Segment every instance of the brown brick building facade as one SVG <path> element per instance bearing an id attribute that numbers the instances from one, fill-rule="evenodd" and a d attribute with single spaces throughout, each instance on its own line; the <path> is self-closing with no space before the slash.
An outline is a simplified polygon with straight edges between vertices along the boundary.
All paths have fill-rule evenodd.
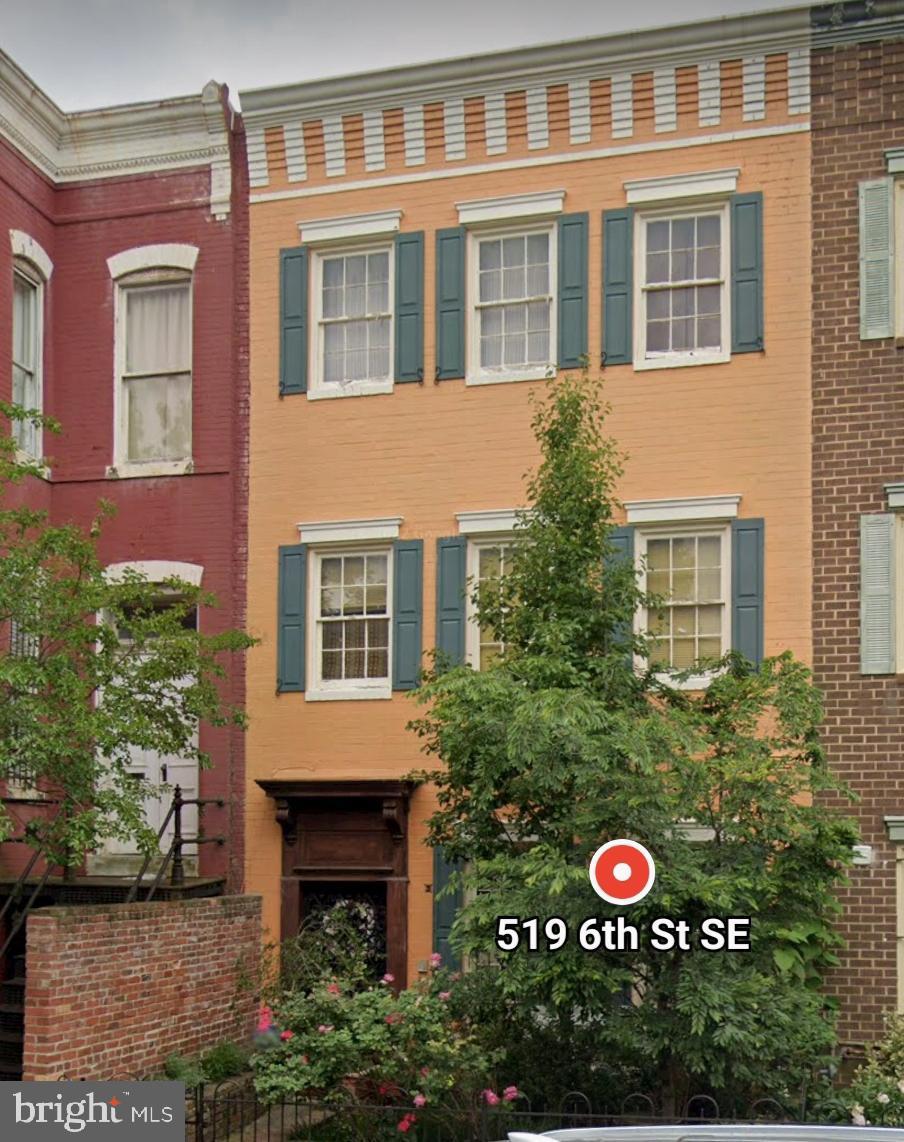
<path id="1" fill-rule="evenodd" d="M 865 673 L 861 657 L 861 515 L 892 515 L 885 486 L 904 479 L 904 341 L 899 319 L 893 336 L 862 338 L 860 268 L 861 240 L 860 183 L 891 177 L 886 152 L 904 144 L 904 4 L 883 5 L 870 17 L 864 5 L 835 5 L 816 13 L 812 62 L 813 326 L 813 628 L 815 676 L 827 703 L 824 739 L 830 766 L 861 798 L 853 811 L 859 821 L 862 843 L 872 848 L 852 870 L 850 887 L 844 892 L 841 930 L 847 946 L 830 988 L 841 1002 L 840 1042 L 853 1046 L 878 1036 L 885 1015 L 900 1008 L 903 983 L 897 964 L 904 920 L 897 905 L 896 864 L 904 855 L 886 818 L 904 813 L 904 663 L 892 651 L 888 673 Z M 899 254 L 892 277 L 901 282 L 904 260 Z M 892 537 L 904 521 L 888 519 Z M 890 194 L 900 194 L 900 188 L 888 182 Z"/>

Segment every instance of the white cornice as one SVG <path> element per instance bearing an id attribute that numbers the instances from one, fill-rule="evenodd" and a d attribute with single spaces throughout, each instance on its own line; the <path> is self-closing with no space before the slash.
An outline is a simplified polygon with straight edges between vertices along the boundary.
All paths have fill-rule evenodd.
<path id="1" fill-rule="evenodd" d="M 511 195 L 487 199 L 465 201 L 456 203 L 460 225 L 471 225 L 527 218 L 555 216 L 562 213 L 564 206 L 565 190 L 552 190 L 548 191 Z"/>
<path id="2" fill-rule="evenodd" d="M 543 83 L 561 83 L 591 75 L 595 77 L 713 59 L 767 54 L 810 45 L 809 6 L 794 8 L 517 49 L 268 88 L 240 92 L 244 122 L 258 126 L 276 125 L 288 118 L 316 118 L 333 111 L 351 115 L 365 109 L 437 101 L 477 90 L 484 94 Z"/>
<path id="3" fill-rule="evenodd" d="M 733 494 L 636 501 L 628 501 L 624 503 L 628 524 L 690 522 L 733 519 L 737 517 L 741 496 Z"/>
<path id="4" fill-rule="evenodd" d="M 725 169 L 663 176 L 625 181 L 626 200 L 629 205 L 645 204 L 711 196 L 726 196 L 735 192 L 740 171 L 738 167 Z"/>
<path id="5" fill-rule="evenodd" d="M 397 209 L 356 215 L 347 215 L 299 222 L 300 241 L 304 244 L 343 241 L 365 237 L 372 237 L 395 234 L 400 230 L 402 211 Z"/>
<path id="6" fill-rule="evenodd" d="M 0 134 L 55 184 L 190 166 L 210 165 L 212 174 L 211 207 L 217 218 L 228 215 L 231 188 L 222 171 L 229 166 L 229 120 L 233 110 L 224 105 L 221 86 L 211 80 L 199 95 L 69 113 L 64 112 L 4 53 L 0 51 Z"/>
<path id="7" fill-rule="evenodd" d="M 514 532 L 518 524 L 519 514 L 523 509 L 508 508 L 471 511 L 456 513 L 459 535 L 505 534 Z"/>
<path id="8" fill-rule="evenodd" d="M 338 543 L 383 541 L 398 538 L 402 516 L 348 520 L 308 522 L 297 524 L 301 543 Z"/>
<path id="9" fill-rule="evenodd" d="M 107 260 L 110 275 L 114 280 L 135 272 L 148 269 L 169 268 L 182 269 L 190 272 L 194 270 L 199 254 L 199 248 L 195 245 L 179 243 L 167 243 L 165 244 L 154 244 L 131 248 L 111 256 Z"/>

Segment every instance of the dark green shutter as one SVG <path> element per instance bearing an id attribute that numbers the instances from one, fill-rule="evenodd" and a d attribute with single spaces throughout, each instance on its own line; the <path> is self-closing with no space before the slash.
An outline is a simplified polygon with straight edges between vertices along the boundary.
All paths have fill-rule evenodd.
<path id="1" fill-rule="evenodd" d="M 436 646 L 455 666 L 465 662 L 466 599 L 466 558 L 467 540 L 463 537 L 440 538 L 437 542 L 437 587 Z"/>
<path id="2" fill-rule="evenodd" d="M 763 197 L 761 192 L 733 195 L 731 199 L 731 299 L 732 353 L 754 352 L 764 349 L 762 208 Z"/>
<path id="3" fill-rule="evenodd" d="M 303 393 L 307 390 L 307 338 L 308 258 L 306 247 L 294 247 L 280 251 L 280 395 Z"/>
<path id="4" fill-rule="evenodd" d="M 761 664 L 764 650 L 764 519 L 740 519 L 732 521 L 732 554 L 731 558 L 732 600 L 732 649 L 742 654 L 755 665 Z"/>
<path id="5" fill-rule="evenodd" d="M 438 230 L 436 236 L 436 380 L 462 378 L 465 373 L 465 250 L 466 234 L 463 226 Z"/>
<path id="6" fill-rule="evenodd" d="M 614 550 L 610 557 L 613 561 L 625 559 L 633 562 L 634 554 L 634 526 L 627 526 L 614 527 L 609 533 L 608 538 Z"/>
<path id="7" fill-rule="evenodd" d="M 299 544 L 279 547 L 278 579 L 277 692 L 298 692 L 305 690 L 305 664 L 306 642 L 305 633 L 307 558 L 307 545 Z"/>
<path id="8" fill-rule="evenodd" d="M 421 668 L 422 638 L 422 570 L 423 540 L 399 540 L 394 543 L 394 557 L 393 658 L 392 685 L 394 690 L 410 690 L 418 685 Z"/>
<path id="9" fill-rule="evenodd" d="M 588 242 L 589 216 L 586 212 L 561 216 L 558 225 L 558 364 L 560 368 L 576 368 L 584 365 L 588 347 Z"/>
<path id="10" fill-rule="evenodd" d="M 461 892 L 460 887 L 448 892 L 444 891 L 449 884 L 451 876 L 460 870 L 460 863 L 447 861 L 441 846 L 434 848 L 433 897 L 434 927 L 433 950 L 443 957 L 443 966 L 456 971 L 460 966 L 459 960 L 450 943 L 450 934 L 457 913 L 461 905 Z"/>
<path id="11" fill-rule="evenodd" d="M 424 232 L 397 234 L 395 241 L 396 264 L 395 269 L 396 324 L 395 335 L 395 382 L 417 382 L 423 380 L 423 321 L 424 267 Z"/>
<path id="12" fill-rule="evenodd" d="M 624 561 L 628 562 L 633 568 L 634 562 L 635 546 L 634 527 L 628 525 L 613 528 L 609 533 L 608 538 L 611 546 L 606 561 L 609 566 Z M 633 614 L 631 618 L 620 624 L 612 631 L 618 644 L 629 644 L 632 638 L 633 628 Z M 633 654 L 628 657 L 633 659 Z"/>
<path id="13" fill-rule="evenodd" d="M 633 207 L 603 212 L 603 343 L 604 365 L 630 363 L 633 359 L 633 318 Z"/>

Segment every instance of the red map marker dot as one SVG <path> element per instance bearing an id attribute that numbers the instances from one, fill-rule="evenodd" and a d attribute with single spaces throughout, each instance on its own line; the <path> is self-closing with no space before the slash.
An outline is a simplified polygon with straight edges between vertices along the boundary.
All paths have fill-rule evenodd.
<path id="1" fill-rule="evenodd" d="M 591 884 L 597 894 L 609 903 L 621 906 L 633 904 L 644 898 L 652 887 L 655 880 L 655 864 L 649 851 L 638 842 L 626 839 L 618 839 L 607 842 L 594 853 L 589 866 L 589 873 Z"/>

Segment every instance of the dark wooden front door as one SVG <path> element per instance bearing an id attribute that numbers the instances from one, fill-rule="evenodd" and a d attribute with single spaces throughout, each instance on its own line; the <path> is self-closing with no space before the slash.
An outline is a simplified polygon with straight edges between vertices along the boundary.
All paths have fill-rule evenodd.
<path id="1" fill-rule="evenodd" d="M 310 909 L 321 907 L 331 898 L 369 899 L 385 925 L 385 959 L 377 956 L 374 964 L 392 973 L 398 986 L 405 986 L 407 971 L 407 819 L 408 787 L 402 782 L 293 782 L 263 781 L 259 783 L 276 801 L 278 818 L 284 833 L 281 888 L 282 910 L 281 926 L 283 939 L 295 935 Z"/>

